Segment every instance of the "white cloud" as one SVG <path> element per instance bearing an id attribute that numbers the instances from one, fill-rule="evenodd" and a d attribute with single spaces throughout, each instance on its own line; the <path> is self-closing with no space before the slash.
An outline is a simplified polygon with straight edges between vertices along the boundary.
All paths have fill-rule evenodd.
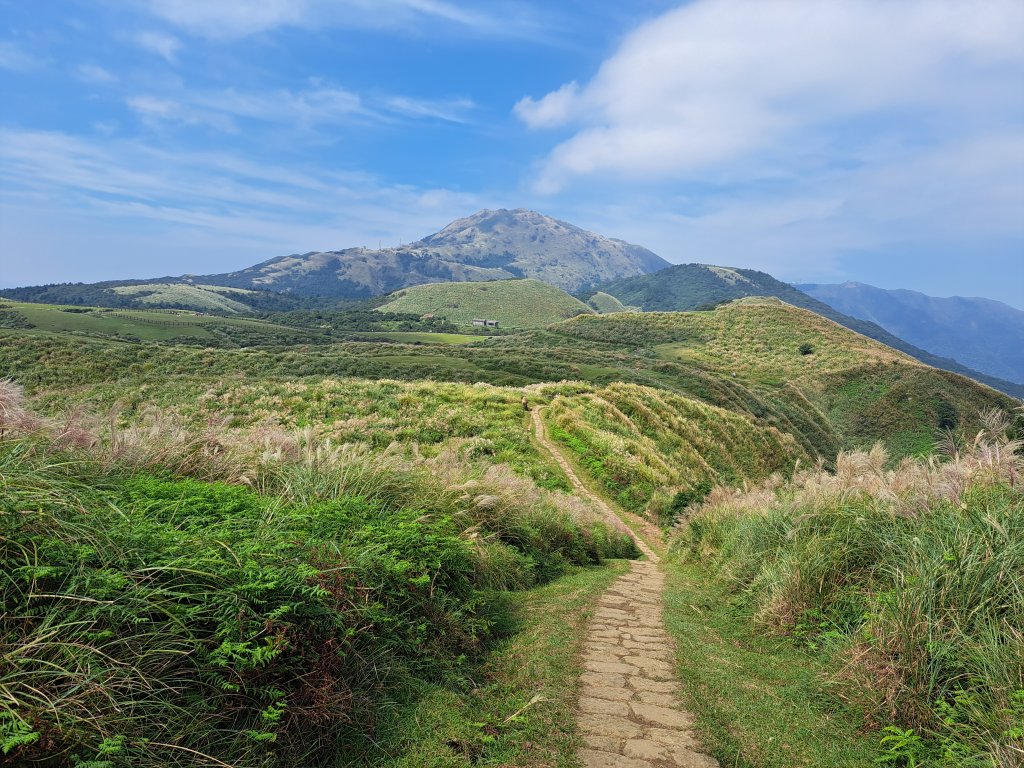
<path id="1" fill-rule="evenodd" d="M 135 38 L 135 42 L 142 48 L 158 55 L 170 63 L 175 63 L 177 54 L 181 47 L 181 43 L 176 37 L 151 31 L 138 34 Z"/>
<path id="2" fill-rule="evenodd" d="M 174 122 L 190 125 L 205 125 L 230 133 L 238 132 L 238 120 L 253 120 L 270 124 L 277 124 L 303 131 L 357 121 L 388 122 L 404 118 L 417 119 L 434 119 L 457 123 L 467 123 L 467 114 L 475 105 L 471 100 L 464 98 L 430 100 L 397 95 L 372 97 L 368 100 L 353 91 L 329 85 L 319 85 L 308 89 L 241 92 L 231 89 L 213 92 L 179 92 L 176 98 L 141 95 L 130 97 L 126 102 L 131 109 L 149 122 Z"/>
<path id="3" fill-rule="evenodd" d="M 1020 83 L 1024 77 L 1024 48 L 1019 41 L 1024 26 L 1024 4 L 1016 0 L 969 2 L 962 0 L 850 0 L 814 3 L 803 0 L 697 0 L 647 23 L 629 35 L 588 84 L 569 83 L 539 99 L 523 98 L 514 112 L 531 128 L 579 125 L 574 135 L 556 146 L 545 161 L 537 183 L 540 191 L 555 191 L 577 177 L 606 173 L 638 179 L 692 178 L 747 163 L 757 165 L 771 154 L 789 163 L 809 144 L 817 148 L 844 131 L 863 131 L 856 122 L 889 119 L 889 130 L 925 131 L 930 117 L 966 125 L 978 119 L 997 121 L 1022 114 Z"/>
<path id="4" fill-rule="evenodd" d="M 249 0 L 149 0 L 139 4 L 144 10 L 188 33 L 214 39 L 236 39 L 284 27 L 321 28 L 334 27 L 387 28 L 402 27 L 415 31 L 424 21 L 434 21 L 481 33 L 497 35 L 521 35 L 536 31 L 537 25 L 528 9 L 514 2 L 491 3 L 487 11 L 477 5 L 468 5 L 440 0 L 262 0 L 256 3 Z"/>
<path id="5" fill-rule="evenodd" d="M 580 89 L 577 81 L 573 81 L 537 100 L 527 97 L 520 100 L 514 107 L 514 112 L 531 128 L 553 127 L 569 121 L 573 117 L 573 113 L 579 101 Z"/>
<path id="6" fill-rule="evenodd" d="M 21 45 L 12 41 L 0 41 L 0 68 L 18 72 L 28 72 L 39 67 L 42 63 L 40 58 L 24 49 Z"/>
<path id="7" fill-rule="evenodd" d="M 384 108 L 399 114 L 415 118 L 433 118 L 447 122 L 462 123 L 467 122 L 466 114 L 476 106 L 473 101 L 467 98 L 458 98 L 446 100 L 433 100 L 419 99 L 403 96 L 394 96 L 383 99 Z"/>
<path id="8" fill-rule="evenodd" d="M 75 71 L 75 75 L 83 82 L 95 84 L 108 84 L 116 82 L 119 78 L 108 70 L 98 65 L 87 63 L 83 63 L 78 66 Z"/>
<path id="9" fill-rule="evenodd" d="M 156 125 L 166 122 L 180 123 L 186 125 L 202 125 L 227 133 L 236 133 L 238 128 L 229 116 L 215 111 L 199 109 L 172 99 L 145 95 L 129 97 L 126 101 L 127 106 L 141 117 L 143 121 L 151 125 Z"/>
<path id="10" fill-rule="evenodd" d="M 73 280 L 221 271 L 243 267 L 272 256 L 321 249 L 333 249 L 418 238 L 490 201 L 446 189 L 388 185 L 366 174 L 328 171 L 314 165 L 279 165 L 228 153 L 160 150 L 138 142 L 103 138 L 88 140 L 57 132 L 0 130 L 0 175 L 6 180 L 0 198 L 4 226 L 1 258 L 7 259 L 23 245 L 53 267 L 46 279 Z M 50 234 L 66 231 L 96 243 L 95 249 L 107 251 L 111 242 L 133 243 L 124 247 L 132 259 L 104 267 L 110 271 L 100 275 L 87 264 L 68 264 L 65 239 Z M 44 280 L 37 265 L 25 265 L 25 277 L 3 274 L 6 283 Z"/>

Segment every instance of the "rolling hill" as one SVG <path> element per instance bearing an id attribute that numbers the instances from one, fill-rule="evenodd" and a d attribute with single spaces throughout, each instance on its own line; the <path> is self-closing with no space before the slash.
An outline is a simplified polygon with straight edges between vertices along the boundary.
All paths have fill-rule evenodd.
<path id="1" fill-rule="evenodd" d="M 432 314 L 458 325 L 468 325 L 476 318 L 499 321 L 500 328 L 522 329 L 527 328 L 541 328 L 577 315 L 592 313 L 592 309 L 560 289 L 536 280 L 525 279 L 481 282 L 437 283 L 415 286 L 396 292 L 391 300 L 379 307 L 379 311 L 423 314 Z"/>
<path id="2" fill-rule="evenodd" d="M 935 354 L 906 341 L 873 322 L 850 316 L 786 283 L 760 271 L 698 264 L 673 265 L 652 275 L 634 276 L 602 285 L 598 289 L 619 299 L 623 304 L 636 306 L 645 311 L 673 312 L 707 308 L 743 297 L 765 296 L 778 298 L 794 306 L 804 308 L 913 357 L 929 365 L 970 377 L 1015 397 L 1024 398 L 1024 385 L 979 372 L 955 360 Z"/>
<path id="3" fill-rule="evenodd" d="M 952 358 L 981 372 L 1024 385 L 1024 312 L 997 301 L 981 298 L 956 297 L 940 298 L 909 290 L 887 290 L 856 282 L 829 285 L 813 284 L 795 286 L 805 293 L 852 317 L 875 323 L 908 342 L 938 355 Z"/>

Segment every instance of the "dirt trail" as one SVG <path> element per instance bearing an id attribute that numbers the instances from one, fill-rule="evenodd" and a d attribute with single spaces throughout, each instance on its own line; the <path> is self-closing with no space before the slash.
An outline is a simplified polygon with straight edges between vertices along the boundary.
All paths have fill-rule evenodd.
<path id="1" fill-rule="evenodd" d="M 598 601 L 597 610 L 588 627 L 583 658 L 584 669 L 577 721 L 585 744 L 577 755 L 585 768 L 718 768 L 719 762 L 703 753 L 692 728 L 692 717 L 680 708 L 679 686 L 674 673 L 675 648 L 664 628 L 662 617 L 662 595 L 665 579 L 657 564 L 660 558 L 647 543 L 634 535 L 638 547 L 649 559 L 631 562 L 631 571 L 617 580 Z M 634 536 L 607 503 L 590 491 L 581 481 L 559 448 L 548 438 L 539 409 L 533 409 L 532 416 L 536 439 L 545 447 L 567 475 L 576 493 L 593 501 L 612 524 Z"/>

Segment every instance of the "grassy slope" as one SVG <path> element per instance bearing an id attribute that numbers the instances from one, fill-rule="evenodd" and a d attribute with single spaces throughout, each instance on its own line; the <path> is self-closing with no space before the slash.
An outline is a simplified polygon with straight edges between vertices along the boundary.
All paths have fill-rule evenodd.
<path id="1" fill-rule="evenodd" d="M 627 311 L 625 306 L 615 297 L 603 292 L 597 291 L 587 299 L 587 304 L 599 313 L 603 314 Z"/>
<path id="2" fill-rule="evenodd" d="M 223 311 L 233 313 L 242 313 L 251 311 L 250 307 L 242 301 L 251 291 L 216 286 L 158 283 L 145 283 L 136 285 L 116 286 L 111 289 L 117 294 L 135 297 L 139 305 L 171 305 L 188 306 L 203 310 Z"/>
<path id="3" fill-rule="evenodd" d="M 926 364 L 967 376 L 1019 398 L 1024 397 L 1024 385 L 981 374 L 951 359 L 945 358 L 914 346 L 874 323 L 849 316 L 787 284 L 756 270 L 727 268 L 700 264 L 683 264 L 672 266 L 655 273 L 615 281 L 600 287 L 624 303 L 648 311 L 670 312 L 695 310 L 749 296 L 771 296 L 813 312 L 903 352 Z"/>
<path id="4" fill-rule="evenodd" d="M 782 304 L 746 303 L 698 313 L 623 313 L 578 317 L 550 328 L 453 346 L 402 344 L 385 341 L 261 347 L 238 350 L 179 348 L 55 335 L 40 337 L 20 329 L 0 329 L 0 375 L 12 376 L 36 391 L 51 391 L 74 403 L 78 385 L 100 396 L 120 390 L 130 395 L 144 386 L 154 392 L 180 381 L 197 386 L 240 375 L 264 381 L 326 376 L 477 381 L 516 386 L 545 381 L 584 380 L 599 384 L 623 381 L 669 390 L 754 418 L 758 424 L 791 433 L 806 453 L 831 458 L 839 450 L 885 440 L 897 457 L 929 450 L 941 425 L 976 429 L 979 408 L 1012 406 L 1012 400 L 960 377 L 927 367 L 817 316 Z M 800 355 L 798 347 L 805 342 L 815 348 L 812 355 Z M 272 338 L 264 327 L 253 333 L 253 340 Z"/>
<path id="5" fill-rule="evenodd" d="M 896 457 L 929 451 L 941 428 L 977 426 L 979 409 L 1014 406 L 1012 399 L 963 377 L 928 367 L 903 354 L 812 313 L 772 300 L 749 299 L 719 307 L 713 312 L 662 313 L 624 313 L 594 318 L 581 316 L 559 326 L 559 332 L 583 338 L 648 346 L 662 359 L 707 370 L 722 378 L 743 381 L 756 391 L 773 393 L 775 401 L 807 404 L 819 424 L 834 433 L 839 447 L 853 447 L 884 439 Z M 813 351 L 808 355 L 800 352 L 805 343 Z"/>
<path id="6" fill-rule="evenodd" d="M 419 344 L 461 345 L 483 340 L 489 337 L 477 335 L 436 332 L 369 331 L 360 331 L 353 334 L 359 338 L 377 339 L 402 343 Z"/>
<path id="7" fill-rule="evenodd" d="M 466 706 L 450 720 L 490 749 L 492 730 L 473 729 L 482 712 L 470 693 L 486 680 L 496 695 L 487 701 L 498 729 L 541 734 L 556 720 L 564 729 L 537 740 L 553 754 L 567 754 L 565 691 L 553 690 L 578 672 L 573 663 L 579 612 L 611 573 L 579 573 L 555 591 L 569 599 L 561 611 L 560 649 L 547 658 L 547 626 L 509 640 L 505 651 L 525 657 L 560 707 L 540 707 L 521 720 L 511 719 L 533 680 L 520 675 L 523 657 L 480 669 L 481 654 L 512 629 L 507 600 L 528 609 L 530 600 L 502 594 L 549 581 L 574 564 L 591 564 L 599 553 L 621 557 L 633 549 L 563 497 L 548 495 L 506 473 L 486 471 L 466 455 L 407 460 L 299 443 L 263 432 L 232 437 L 227 431 L 199 433 L 150 422 L 147 428 L 85 452 L 56 451 L 37 432 L 36 442 L 0 441 L 0 571 L 3 575 L 0 654 L 18 662 L 0 667 L 0 742 L 15 761 L 66 750 L 86 759 L 106 756 L 112 766 L 166 765 L 170 753 L 189 766 L 216 762 L 189 758 L 197 750 L 239 766 L 317 764 L 388 715 L 397 700 L 413 701 L 429 692 L 466 698 Z M 4 418 L 18 419 L 16 401 L 8 399 Z M 512 735 L 502 744 L 506 755 L 519 747 Z"/>
<path id="8" fill-rule="evenodd" d="M 438 283 L 410 287 L 397 292 L 394 299 L 378 309 L 392 312 L 433 313 L 459 325 L 469 325 L 474 318 L 497 319 L 504 328 L 540 328 L 579 314 L 587 314 L 594 311 L 581 302 L 560 289 L 535 280 L 503 280 L 486 282 Z"/>
<path id="9" fill-rule="evenodd" d="M 243 318 L 204 316 L 192 311 L 160 309 L 105 309 L 16 302 L 4 302 L 4 306 L 21 317 L 36 330 L 54 333 L 76 333 L 105 337 L 117 336 L 149 341 L 203 342 L 215 339 L 219 335 L 229 334 L 264 335 L 269 343 L 282 333 L 300 337 L 309 333 L 299 329 L 294 329 L 265 321 Z"/>
<path id="10" fill-rule="evenodd" d="M 859 768 L 870 765 L 879 754 L 877 734 L 862 732 L 860 712 L 843 705 L 823 681 L 827 667 L 815 657 L 752 627 L 745 616 L 735 608 L 728 584 L 696 566 L 673 563 L 669 566 L 666 597 L 666 627 L 677 643 L 678 668 L 684 685 L 684 704 L 694 714 L 707 746 L 722 765 L 734 768 L 791 768 L 802 767 Z"/>
<path id="11" fill-rule="evenodd" d="M 0 329 L 0 375 L 12 376 L 37 392 L 49 391 L 70 405 L 85 396 L 108 401 L 117 391 L 133 400 L 143 387 L 157 393 L 169 386 L 202 386 L 240 375 L 264 381 L 324 376 L 479 381 L 515 386 L 563 380 L 586 380 L 601 385 L 621 380 L 676 392 L 753 418 L 758 424 L 791 433 L 806 453 L 831 459 L 838 450 L 885 440 L 896 457 L 923 452 L 932 446 L 940 426 L 977 429 L 979 409 L 1012 406 L 1011 400 L 961 377 L 927 367 L 811 313 L 785 305 L 750 302 L 697 313 L 623 313 L 578 317 L 550 328 L 446 347 L 375 341 L 233 350 L 182 348 L 54 335 L 41 337 L 20 329 Z M 802 342 L 814 347 L 813 355 L 800 355 Z M 262 329 L 253 338 L 269 338 Z"/>
<path id="12" fill-rule="evenodd" d="M 750 419 L 700 402 L 664 391 L 628 384 L 613 384 L 603 389 L 555 399 L 549 410 L 550 435 L 561 443 L 609 496 L 630 512 L 647 512 L 649 518 L 671 522 L 671 514 L 659 507 L 671 504 L 670 498 L 706 483 L 734 483 L 790 470 L 798 459 L 808 458 L 791 436 L 755 425 Z"/>
<path id="13" fill-rule="evenodd" d="M 843 456 L 835 473 L 807 471 L 783 486 L 754 488 L 746 493 L 715 492 L 678 531 L 673 545 L 682 565 L 680 593 L 707 593 L 733 609 L 731 622 L 747 633 L 774 634 L 784 654 L 797 655 L 797 647 L 826 668 L 832 688 L 855 705 L 868 728 L 894 724 L 903 730 L 886 745 L 892 765 L 986 767 L 1019 765 L 1024 753 L 1024 495 L 1018 483 L 1024 460 L 1016 451 L 1022 447 L 1004 437 L 1004 423 L 968 442 L 948 462 L 910 461 L 887 473 L 882 451 Z M 682 629 L 692 617 L 686 595 L 677 600 L 677 622 Z"/>

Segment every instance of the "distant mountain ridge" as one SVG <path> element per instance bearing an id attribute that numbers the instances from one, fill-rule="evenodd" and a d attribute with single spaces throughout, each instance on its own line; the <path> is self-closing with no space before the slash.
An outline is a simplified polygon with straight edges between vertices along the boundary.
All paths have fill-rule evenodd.
<path id="1" fill-rule="evenodd" d="M 134 303 L 116 291 L 117 287 L 146 285 L 148 290 L 159 284 L 236 288 L 261 292 L 252 298 L 260 301 L 259 309 L 276 302 L 268 294 L 329 299 L 367 299 L 424 283 L 483 281 L 532 278 L 575 293 L 611 280 L 654 272 L 670 264 L 646 248 L 601 235 L 527 209 L 482 210 L 470 216 L 453 221 L 438 232 L 410 244 L 377 250 L 361 247 L 276 257 L 240 270 L 226 273 L 109 281 L 91 284 L 62 284 L 0 290 L 0 295 L 19 300 L 129 307 Z"/>
<path id="2" fill-rule="evenodd" d="M 1019 398 L 1024 398 L 1024 385 L 980 372 L 903 340 L 876 323 L 854 317 L 762 272 L 703 264 L 671 265 L 646 248 L 589 232 L 571 224 L 525 209 L 484 210 L 450 223 L 440 231 L 408 245 L 377 250 L 359 248 L 276 257 L 247 268 L 228 273 L 114 281 L 90 284 L 61 284 L 0 290 L 0 296 L 22 301 L 115 307 L 148 306 L 239 312 L 242 304 L 254 311 L 279 311 L 307 306 L 348 305 L 426 283 L 534 279 L 576 294 L 601 313 L 634 306 L 646 311 L 683 311 L 700 309 L 747 296 L 773 296 L 798 307 L 805 308 L 933 366 L 965 375 Z M 241 289 L 224 294 L 223 288 Z"/>
<path id="3" fill-rule="evenodd" d="M 841 284 L 807 284 L 795 286 L 809 295 L 850 316 L 875 323 L 908 342 L 939 355 L 950 357 L 984 373 L 1024 385 L 1024 312 L 1001 302 L 982 298 L 958 297 L 941 298 L 906 289 L 884 289 L 857 282 L 848 282 Z"/>
<path id="4" fill-rule="evenodd" d="M 1024 385 L 998 377 L 981 373 L 953 359 L 932 353 L 900 338 L 876 323 L 850 316 L 788 284 L 760 271 L 701 264 L 683 264 L 671 266 L 652 275 L 638 276 L 610 282 L 597 288 L 627 305 L 639 307 L 644 311 L 691 311 L 749 296 L 773 296 L 795 306 L 810 310 L 839 324 L 907 354 L 928 365 L 964 375 L 1018 398 L 1024 398 Z"/>
<path id="5" fill-rule="evenodd" d="M 236 272 L 196 277 L 196 282 L 240 288 L 269 289 L 297 294 L 346 298 L 369 298 L 422 283 L 483 281 L 531 277 L 573 293 L 613 279 L 648 273 L 666 267 L 669 263 L 645 248 L 590 232 L 570 224 L 527 209 L 484 210 L 452 222 L 436 233 L 404 246 L 376 250 L 361 248 L 278 257 Z"/>

